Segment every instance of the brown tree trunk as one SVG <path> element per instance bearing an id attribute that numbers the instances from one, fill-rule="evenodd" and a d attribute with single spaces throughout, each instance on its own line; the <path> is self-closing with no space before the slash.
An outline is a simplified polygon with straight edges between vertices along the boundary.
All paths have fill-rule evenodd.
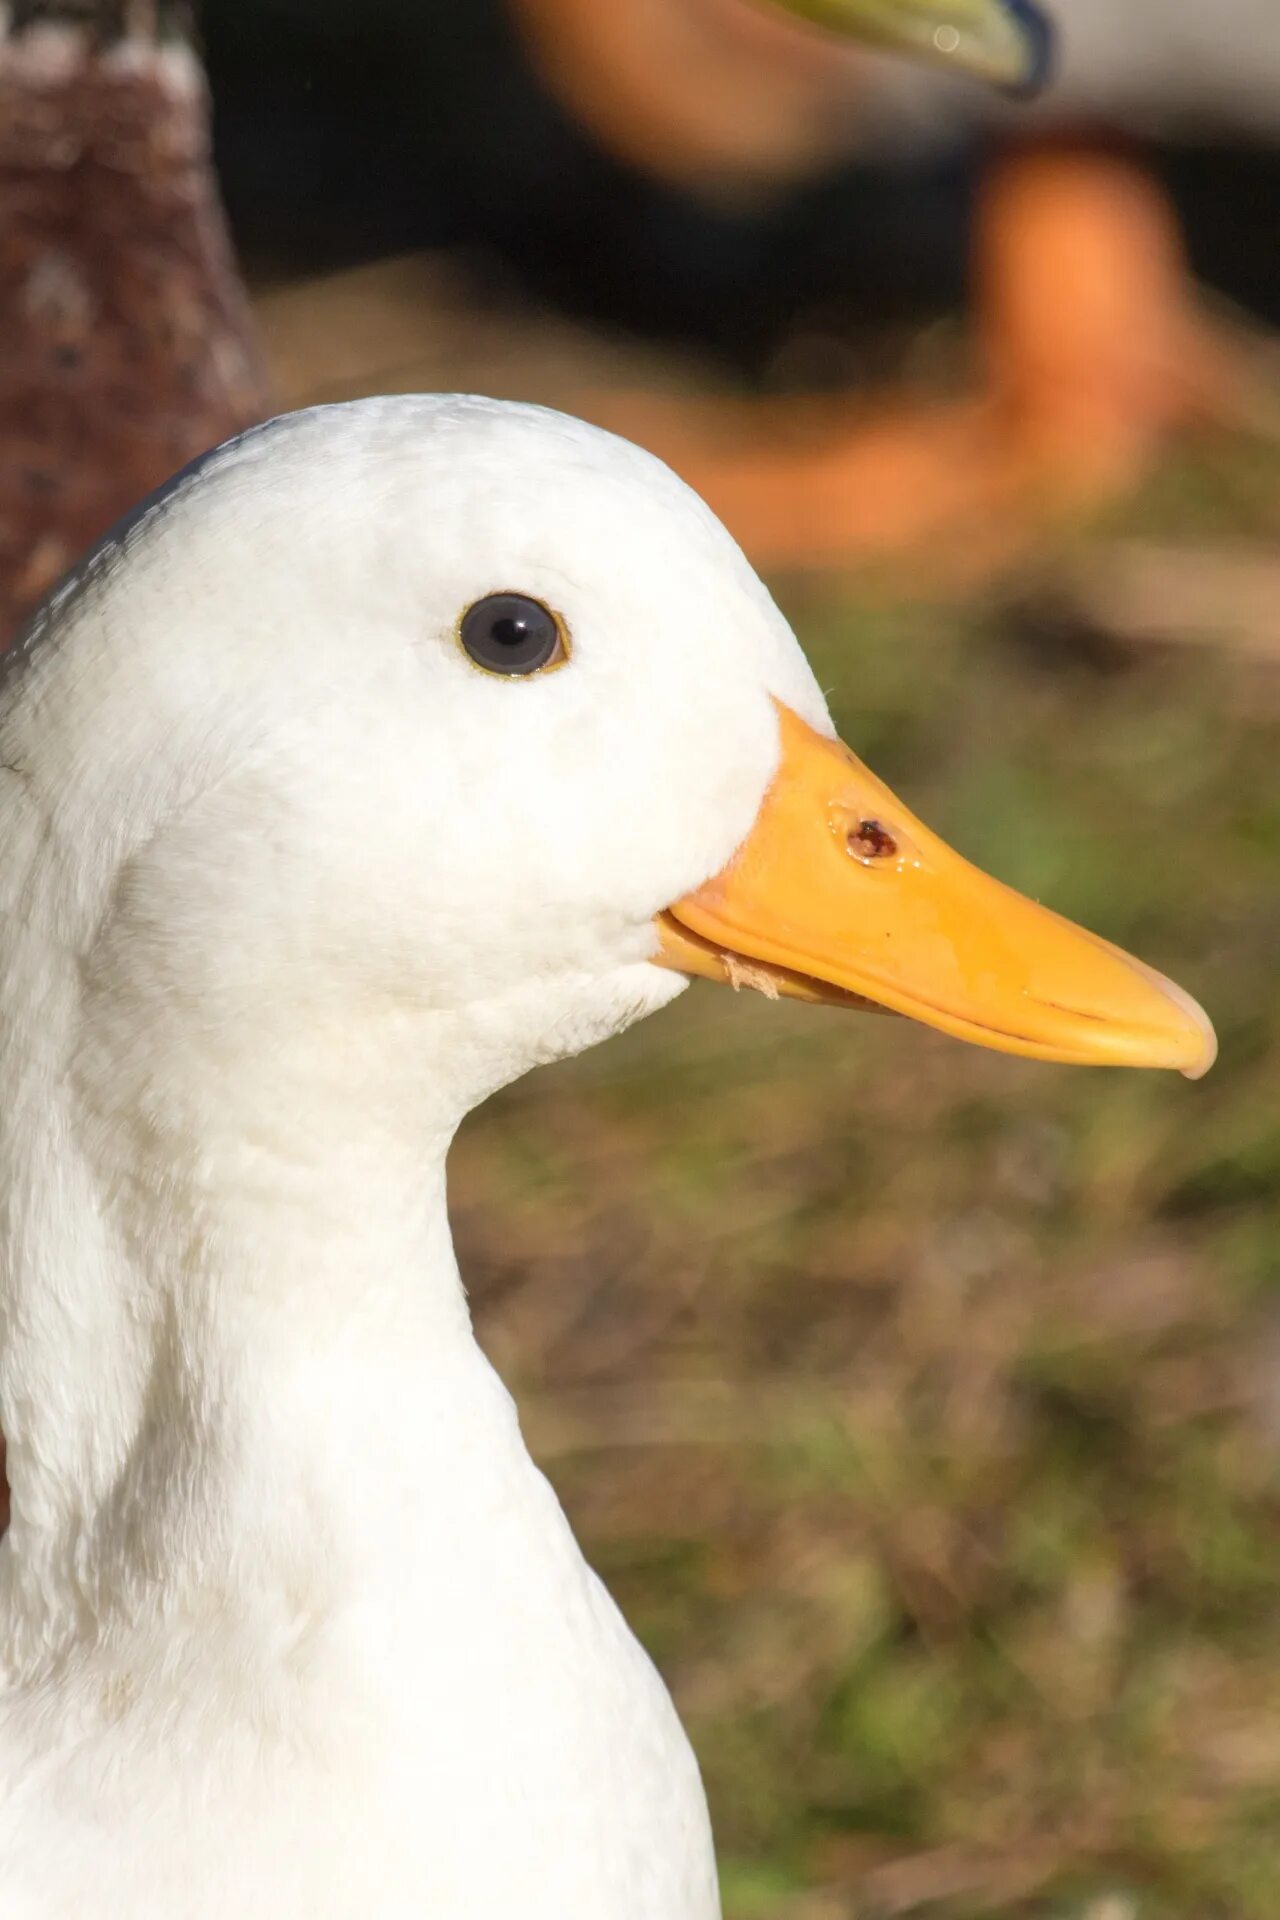
<path id="1" fill-rule="evenodd" d="M 173 10 L 140 0 L 19 0 L 0 39 L 0 646 L 58 576 L 129 507 L 197 453 L 265 414 L 266 388 L 210 165 L 207 99 L 199 64 Z"/>

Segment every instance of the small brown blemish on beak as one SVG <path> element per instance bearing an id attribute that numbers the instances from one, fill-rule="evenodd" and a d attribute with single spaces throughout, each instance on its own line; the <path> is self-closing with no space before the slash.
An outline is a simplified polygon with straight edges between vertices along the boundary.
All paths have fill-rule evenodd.
<path id="1" fill-rule="evenodd" d="M 862 819 L 846 835 L 846 845 L 849 853 L 863 864 L 869 864 L 897 856 L 898 846 L 895 836 L 877 819 Z"/>
<path id="2" fill-rule="evenodd" d="M 726 867 L 659 917 L 659 959 L 681 971 L 795 998 L 864 1006 L 869 1000 L 969 1041 L 1028 1057 L 1069 1062 L 1173 1068 L 1200 1075 L 1214 1058 L 1213 1032 L 1199 1007 L 1170 983 L 1116 949 L 989 878 L 938 841 L 847 749 L 780 704 L 781 758 L 753 825 Z"/>

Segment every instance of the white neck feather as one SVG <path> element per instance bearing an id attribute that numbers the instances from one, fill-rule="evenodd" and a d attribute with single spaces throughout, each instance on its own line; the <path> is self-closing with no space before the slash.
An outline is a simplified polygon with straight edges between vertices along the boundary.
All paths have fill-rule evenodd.
<path id="1" fill-rule="evenodd" d="M 13 1099 L 6 1113 L 11 1321 L 4 1384 L 14 1492 L 12 1542 L 0 1558 L 5 1643 L 20 1670 L 54 1659 L 78 1636 L 100 1636 L 117 1610 L 188 1612 L 209 1597 L 261 1607 L 274 1586 L 295 1596 L 348 1573 L 386 1533 L 389 1508 L 426 1517 L 436 1479 L 429 1462 L 448 1443 L 456 1473 L 484 1472 L 484 1451 L 457 1401 L 466 1388 L 510 1428 L 506 1404 L 476 1350 L 445 1216 L 444 1157 L 457 1115 L 441 1095 L 432 1057 L 450 1044 L 446 1018 L 388 1010 L 374 1032 L 367 1007 L 351 1031 L 243 1032 L 233 1054 L 220 1033 L 217 1075 L 209 1080 L 197 1035 L 167 1049 L 164 1087 L 133 1063 L 139 1031 L 166 1018 L 163 1009 L 127 1003 L 109 966 L 55 1011 L 56 989 L 34 1018 L 9 1021 L 9 1036 L 40 1034 L 25 1059 L 6 1062 Z"/>

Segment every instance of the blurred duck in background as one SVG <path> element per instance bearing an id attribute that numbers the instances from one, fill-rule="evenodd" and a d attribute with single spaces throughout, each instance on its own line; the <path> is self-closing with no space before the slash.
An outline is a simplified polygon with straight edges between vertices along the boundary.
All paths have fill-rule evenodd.
<path id="1" fill-rule="evenodd" d="M 1045 75 L 1048 35 L 1032 0 L 503 0 L 441 0 L 427 12 L 399 0 L 374 0 L 357 15 L 336 0 L 228 0 L 202 20 L 217 111 L 218 154 L 237 235 L 269 275 L 432 247 L 496 261 L 548 303 L 617 331 L 698 347 L 736 383 L 722 399 L 605 390 L 572 396 L 577 408 L 651 445 L 706 494 L 761 564 L 834 564 L 959 536 L 967 555 L 999 557 L 1039 508 L 1085 507 L 1132 484 L 1169 431 L 1207 420 L 1250 424 L 1263 410 L 1256 388 L 1197 303 L 1170 202 L 1114 131 L 1236 141 L 1257 155 L 1252 194 L 1212 195 L 1208 265 L 1235 294 L 1280 304 L 1266 253 L 1280 61 L 1262 0 L 1231 0 L 1226 18 L 1142 1 L 1115 18 L 1096 0 L 1062 0 L 1061 78 L 1032 118 L 957 73 L 1025 90 Z M 0 14 L 0 299 L 7 339 L 0 379 L 0 634 L 6 634 L 84 545 L 186 458 L 266 411 L 265 386 L 209 163 L 205 86 L 177 0 L 25 0 Z M 882 385 L 907 341 L 917 377 L 922 321 L 958 307 L 968 289 L 976 319 L 976 397 L 956 399 L 964 368 L 925 363 L 927 400 L 885 400 Z M 878 57 L 869 46 L 923 56 L 918 66 Z"/>
<path id="2" fill-rule="evenodd" d="M 891 195 L 902 151 L 942 164 L 963 159 L 972 199 L 954 218 L 971 251 L 966 266 L 977 346 L 976 398 L 961 403 L 833 410 L 831 393 L 815 405 L 653 408 L 614 419 L 656 447 L 709 497 L 757 560 L 824 564 L 950 532 L 1003 551 L 1021 516 L 1086 509 L 1134 486 L 1169 433 L 1200 426 L 1249 429 L 1266 406 L 1263 385 L 1198 299 L 1176 213 L 1133 141 L 1225 137 L 1265 149 L 1280 143 L 1280 34 L 1269 0 L 1236 0 L 1213 13 L 1164 0 L 1057 0 L 1062 43 L 1055 83 L 1040 106 L 1014 114 L 986 94 L 849 51 L 848 40 L 915 46 L 1009 87 L 1034 88 L 1047 75 L 1049 44 L 1044 22 L 1024 0 L 988 7 L 877 4 L 877 0 L 779 0 L 771 15 L 751 0 L 630 0 L 605 11 L 584 0 L 513 0 L 540 73 L 585 127 L 630 164 L 706 200 L 787 201 L 805 182 L 824 177 L 854 196 Z M 857 163 L 885 166 L 879 186 L 869 183 Z M 867 305 L 876 305 L 876 275 L 867 275 Z"/>
<path id="3" fill-rule="evenodd" d="M 244 228 L 275 259 L 301 242 L 374 251 L 396 237 L 454 242 L 490 233 L 500 247 L 524 195 L 512 168 L 541 157 L 542 260 L 561 299 L 573 303 L 576 263 L 565 234 L 593 235 L 601 224 L 581 203 L 582 154 L 592 142 L 626 148 L 621 170 L 666 179 L 676 197 L 728 194 L 802 175 L 827 156 L 832 119 L 844 121 L 844 51 L 827 39 L 747 9 L 743 58 L 702 0 L 670 10 L 534 11 L 514 24 L 482 6 L 472 18 L 447 5 L 421 16 L 386 4 L 354 22 L 346 12 L 269 0 L 247 30 L 248 70 L 236 68 L 234 26 L 223 125 Z M 207 93 L 181 0 L 22 0 L 0 11 L 0 302 L 6 349 L 0 371 L 0 637 L 6 637 L 84 547 L 186 460 L 267 411 L 264 379 L 210 164 Z M 1019 78 L 1027 49 L 1002 0 L 882 0 L 850 17 L 848 30 L 1005 78 Z M 638 306 L 637 324 L 658 324 L 664 299 L 677 333 L 725 289 L 706 288 L 679 240 L 652 307 Z M 567 86 L 565 127 L 582 127 L 580 150 L 560 151 L 553 103 Z M 370 140 L 361 104 L 377 90 L 392 133 Z M 617 198 L 623 238 L 637 221 L 617 180 L 604 181 L 605 201 Z M 387 61 L 415 77 L 416 103 L 387 84 Z M 207 20 L 215 57 L 224 63 L 227 7 Z M 438 117 L 420 111 L 448 94 L 456 104 Z M 545 88 L 534 76 L 552 52 Z"/>
<path id="4" fill-rule="evenodd" d="M 260 416 L 266 401 L 246 303 L 233 261 L 211 170 L 206 90 L 180 8 L 164 0 L 23 0 L 0 10 L 0 328 L 0 646 L 43 593 L 111 522 L 205 447 Z"/>
<path id="5" fill-rule="evenodd" d="M 262 262 L 312 268 L 424 245 L 487 256 L 549 303 L 610 328 L 702 349 L 760 406 L 612 393 L 574 396 L 574 405 L 652 445 L 708 495 L 758 561 L 828 563 L 959 532 L 968 547 L 1036 521 L 1041 510 L 1086 508 L 1134 484 L 1168 434 L 1202 423 L 1252 424 L 1262 400 L 1227 328 L 1211 321 L 1193 287 L 1178 199 L 1196 272 L 1266 315 L 1280 310 L 1273 246 L 1280 61 L 1266 0 L 1231 0 L 1217 12 L 1147 0 L 1110 10 L 1099 0 L 1059 0 L 1059 76 L 1039 108 L 1001 105 L 989 89 L 867 51 L 892 45 L 1006 84 L 1029 83 L 1044 64 L 1045 29 L 1029 0 L 564 0 L 443 0 L 427 15 L 399 0 L 372 0 L 356 19 L 335 0 L 230 0 L 208 21 L 221 159 L 236 228 Z M 922 324 L 970 303 L 973 354 L 920 353 Z M 905 360 L 911 404 L 883 398 L 884 378 Z"/>

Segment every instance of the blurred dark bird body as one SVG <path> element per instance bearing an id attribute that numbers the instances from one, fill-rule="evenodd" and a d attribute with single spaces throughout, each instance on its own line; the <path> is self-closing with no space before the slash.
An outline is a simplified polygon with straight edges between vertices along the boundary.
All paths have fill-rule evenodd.
<path id="1" fill-rule="evenodd" d="M 887 188 L 879 166 L 793 179 L 786 188 L 707 196 L 687 180 L 658 177 L 611 152 L 545 84 L 505 0 L 439 0 L 429 11 L 381 0 L 355 14 L 331 0 L 263 0 L 261 5 L 224 0 L 205 23 L 220 178 L 239 241 L 271 266 L 315 269 L 375 258 L 406 247 L 456 248 L 496 262 L 533 293 L 570 312 L 635 333 L 709 348 L 746 377 L 761 374 L 799 317 L 841 294 L 874 310 L 915 311 L 949 301 L 962 275 L 969 166 L 962 156 L 901 155 Z"/>
<path id="2" fill-rule="evenodd" d="M 371 258 L 403 246 L 468 246 L 495 254 L 536 291 L 589 318 L 713 347 L 744 372 L 761 372 L 792 328 L 833 299 L 862 318 L 937 310 L 963 293 L 975 180 L 1010 115 L 995 123 L 979 93 L 877 61 L 860 105 L 851 87 L 821 160 L 761 175 L 736 192 L 628 164 L 556 98 L 505 0 L 372 1 L 357 13 L 331 0 L 221 0 L 205 24 L 220 173 L 238 237 L 272 262 L 317 268 Z M 1229 112 L 1138 112 L 1139 76 L 1117 92 L 1091 48 L 1086 70 L 1072 78 L 1069 119 L 1125 127 L 1141 117 L 1148 161 L 1184 212 L 1195 269 L 1262 313 L 1280 320 L 1280 284 L 1270 247 L 1280 185 L 1280 85 L 1272 140 L 1256 105 L 1234 130 Z M 1160 34 L 1143 9 L 1147 39 Z"/>
<path id="3" fill-rule="evenodd" d="M 123 512 L 195 454 L 261 414 L 264 398 L 246 307 L 228 244 L 209 163 L 206 101 L 202 77 L 188 45 L 150 17 L 127 33 L 110 8 L 41 8 L 0 36 L 0 485 L 0 635 L 6 636 L 59 575 Z"/>

